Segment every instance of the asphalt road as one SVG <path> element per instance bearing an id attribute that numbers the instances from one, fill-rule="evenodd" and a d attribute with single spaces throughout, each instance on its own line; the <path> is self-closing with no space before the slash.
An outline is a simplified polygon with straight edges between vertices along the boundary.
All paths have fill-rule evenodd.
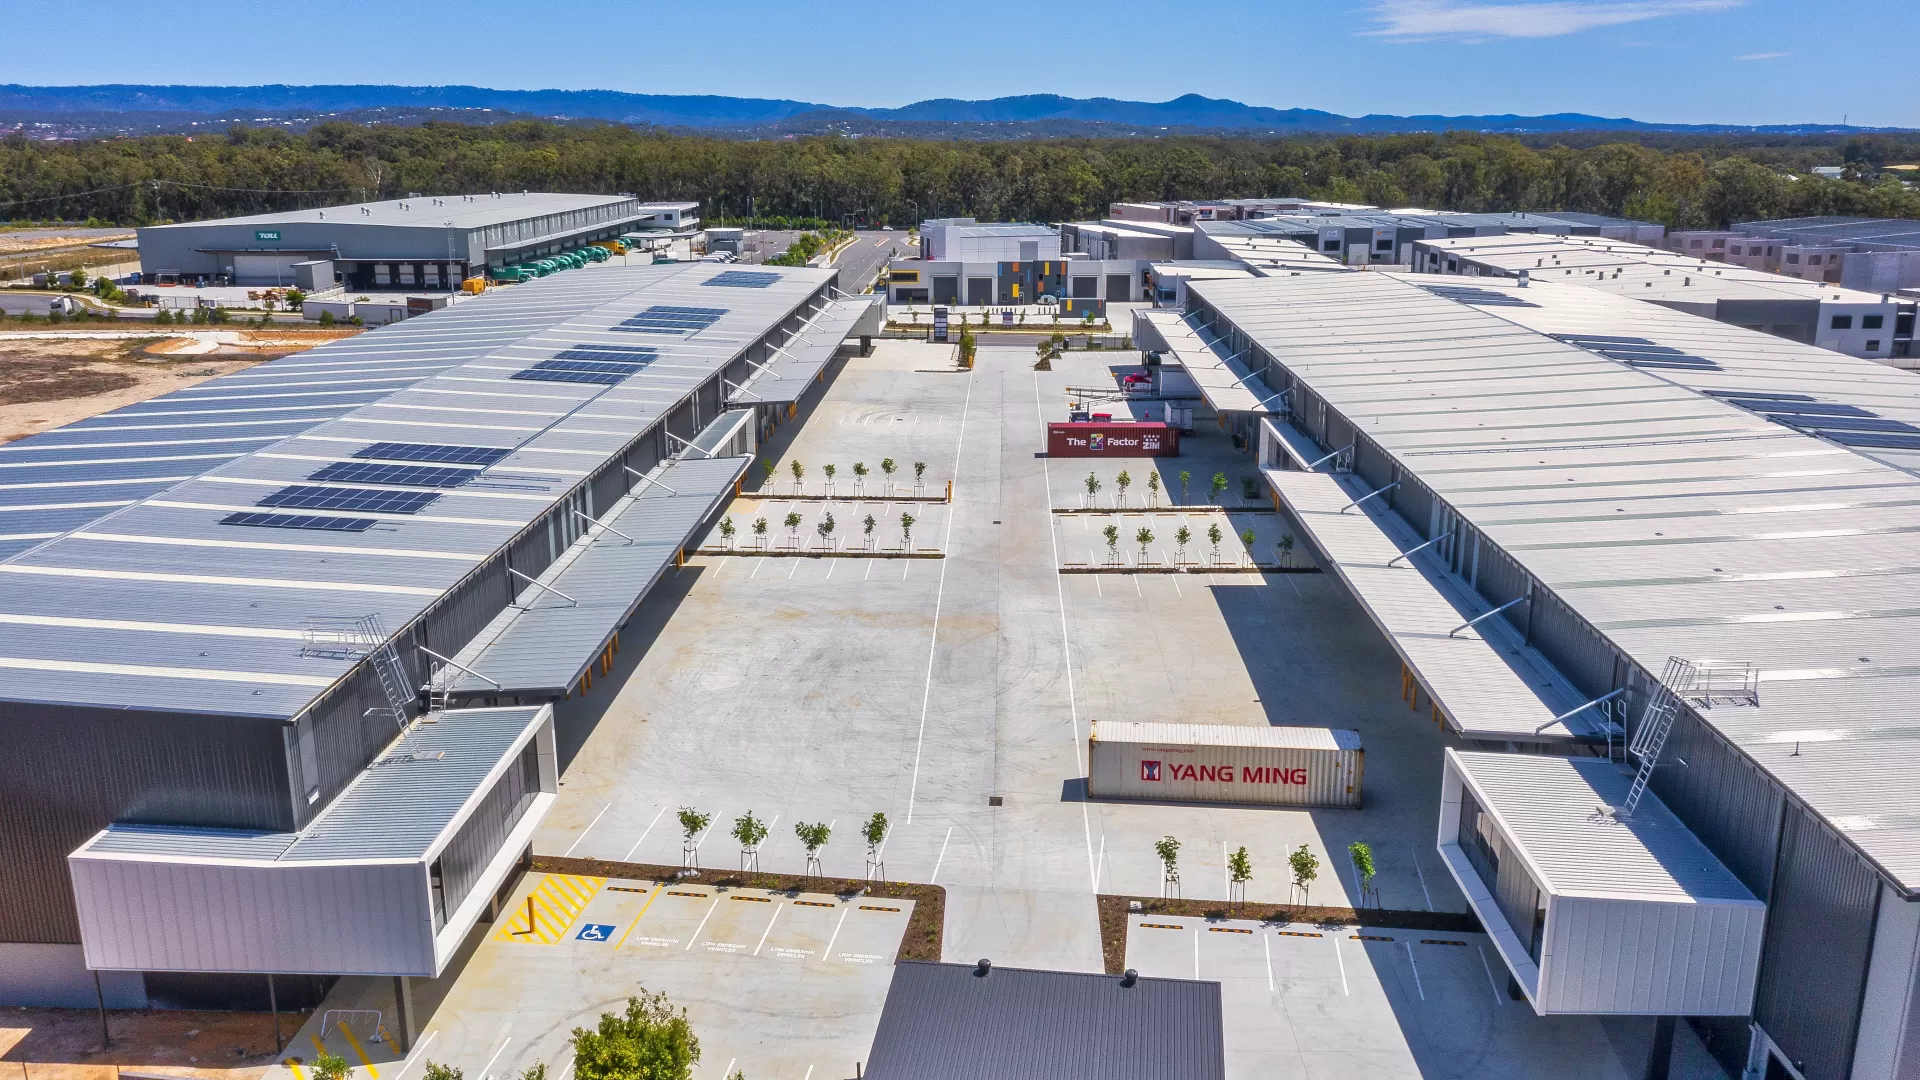
<path id="1" fill-rule="evenodd" d="M 853 244 L 844 251 L 833 264 L 842 271 L 842 285 L 852 291 L 863 291 L 886 262 L 897 253 L 906 254 L 909 250 L 905 232 L 859 231 Z"/>

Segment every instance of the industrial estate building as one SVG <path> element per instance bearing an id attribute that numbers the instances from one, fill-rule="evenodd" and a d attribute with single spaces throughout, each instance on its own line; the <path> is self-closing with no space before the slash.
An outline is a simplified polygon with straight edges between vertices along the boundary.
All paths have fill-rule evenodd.
<path id="1" fill-rule="evenodd" d="M 0 784 L 0 1001 L 93 1006 L 263 1003 L 274 975 L 282 1007 L 310 1005 L 336 975 L 437 975 L 523 856 L 557 785 L 550 703 L 578 690 L 618 645 L 619 629 L 688 540 L 731 495 L 761 436 L 809 390 L 850 333 L 873 334 L 871 297 L 841 297 L 831 269 L 742 270 L 705 263 L 619 267 L 531 282 L 0 447 Z M 594 199 L 573 228 L 621 228 L 634 209 Z"/>
<path id="2" fill-rule="evenodd" d="M 1728 230 L 1687 230 L 1673 233 L 1666 243 L 1674 251 L 1700 258 L 1733 263 L 1792 277 L 1838 284 L 1871 293 L 1920 287 L 1920 225 L 1911 220 L 1825 216 L 1738 223 Z"/>
<path id="3" fill-rule="evenodd" d="M 450 289 L 461 280 L 496 268 L 631 234 L 654 238 L 693 235 L 698 227 L 695 203 L 643 204 L 634 197 L 520 192 L 468 195 L 426 196 L 263 215 L 145 227 L 137 231 L 143 278 L 145 282 L 291 286 L 297 282 L 295 264 L 329 263 L 323 277 L 352 289 Z"/>
<path id="4" fill-rule="evenodd" d="M 1905 706 L 1920 660 L 1907 627 L 1920 603 L 1902 538 L 1914 528 L 1920 441 L 1911 376 L 1856 358 L 1588 288 L 1495 279 L 1466 286 L 1409 274 L 1369 273 L 1187 281 L 1188 310 L 1137 312 L 1136 339 L 1188 370 L 1209 402 L 1234 424 L 1257 426 L 1267 483 L 1319 564 L 1351 592 L 1401 658 L 1417 698 L 1477 749 L 1448 755 L 1436 843 L 1520 992 L 1538 1012 L 1686 1017 L 1730 1071 L 1807 1080 L 1894 1080 L 1920 1068 L 1920 1038 L 1910 1024 L 1920 993 L 1920 848 L 1910 804 L 1918 754 Z"/>

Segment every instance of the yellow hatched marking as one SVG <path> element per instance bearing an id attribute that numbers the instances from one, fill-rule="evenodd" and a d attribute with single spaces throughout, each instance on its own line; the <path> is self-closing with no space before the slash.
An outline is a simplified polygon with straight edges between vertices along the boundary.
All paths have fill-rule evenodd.
<path id="1" fill-rule="evenodd" d="M 367 1069 L 370 1080 L 378 1080 L 379 1074 L 358 1040 L 354 1035 L 344 1019 L 338 1026 L 341 1033 L 363 1065 Z"/>
<path id="2" fill-rule="evenodd" d="M 575 875 L 548 874 L 532 893 L 533 926 L 528 926 L 528 906 L 525 901 L 503 915 L 493 940 L 554 944 L 563 939 L 572 923 L 605 883 L 606 878 Z"/>
<path id="3" fill-rule="evenodd" d="M 288 1058 L 283 1062 L 294 1075 L 297 1080 L 306 1080 L 306 1075 L 304 1071 L 301 1067 L 298 1058 Z"/>

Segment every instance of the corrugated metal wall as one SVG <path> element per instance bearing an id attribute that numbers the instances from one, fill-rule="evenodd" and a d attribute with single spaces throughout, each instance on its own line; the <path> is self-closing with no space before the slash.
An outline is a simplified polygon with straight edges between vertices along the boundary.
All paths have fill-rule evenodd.
<path id="1" fill-rule="evenodd" d="M 540 790 L 536 741 L 529 740 L 513 765 L 506 770 L 443 850 L 436 863 L 442 883 L 444 911 L 436 914 L 436 918 L 455 911 L 465 899 Z"/>
<path id="2" fill-rule="evenodd" d="M 1650 789 L 1688 826 L 1757 897 L 1766 898 L 1771 891 L 1783 796 L 1779 787 L 1690 711 L 1684 708 L 1676 717 L 1662 758 L 1671 764 L 1655 770 Z"/>
<path id="3" fill-rule="evenodd" d="M 0 719 L 0 867 L 4 867 L 4 903 L 0 903 L 0 941 L 75 944 L 80 940 L 66 856 L 114 820 L 193 825 L 219 824 L 283 830 L 293 826 L 281 723 L 269 720 L 8 705 Z"/>
<path id="4" fill-rule="evenodd" d="M 1767 948 L 1760 974 L 1754 1018 L 1808 1080 L 1850 1080 L 1854 1042 L 1868 970 L 1880 886 L 1876 873 L 1825 826 L 1801 808 L 1789 805 L 1784 814 L 1767 929 Z"/>

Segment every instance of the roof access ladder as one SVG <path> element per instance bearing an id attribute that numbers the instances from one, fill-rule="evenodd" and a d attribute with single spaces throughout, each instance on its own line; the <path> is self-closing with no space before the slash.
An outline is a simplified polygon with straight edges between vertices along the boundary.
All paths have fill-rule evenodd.
<path id="1" fill-rule="evenodd" d="M 1612 816 L 1622 819 L 1630 818 L 1646 791 L 1683 701 L 1710 709 L 1715 703 L 1758 706 L 1759 668 L 1751 663 L 1697 662 L 1670 655 L 1659 684 L 1653 690 L 1628 749 L 1639 765 L 1626 798 Z"/>
<path id="2" fill-rule="evenodd" d="M 378 612 L 356 617 L 311 617 L 303 631 L 302 655 L 342 659 L 369 658 L 388 704 L 387 710 L 397 726 L 403 728 L 418 702 L 418 694 L 411 690 L 409 680 Z"/>

